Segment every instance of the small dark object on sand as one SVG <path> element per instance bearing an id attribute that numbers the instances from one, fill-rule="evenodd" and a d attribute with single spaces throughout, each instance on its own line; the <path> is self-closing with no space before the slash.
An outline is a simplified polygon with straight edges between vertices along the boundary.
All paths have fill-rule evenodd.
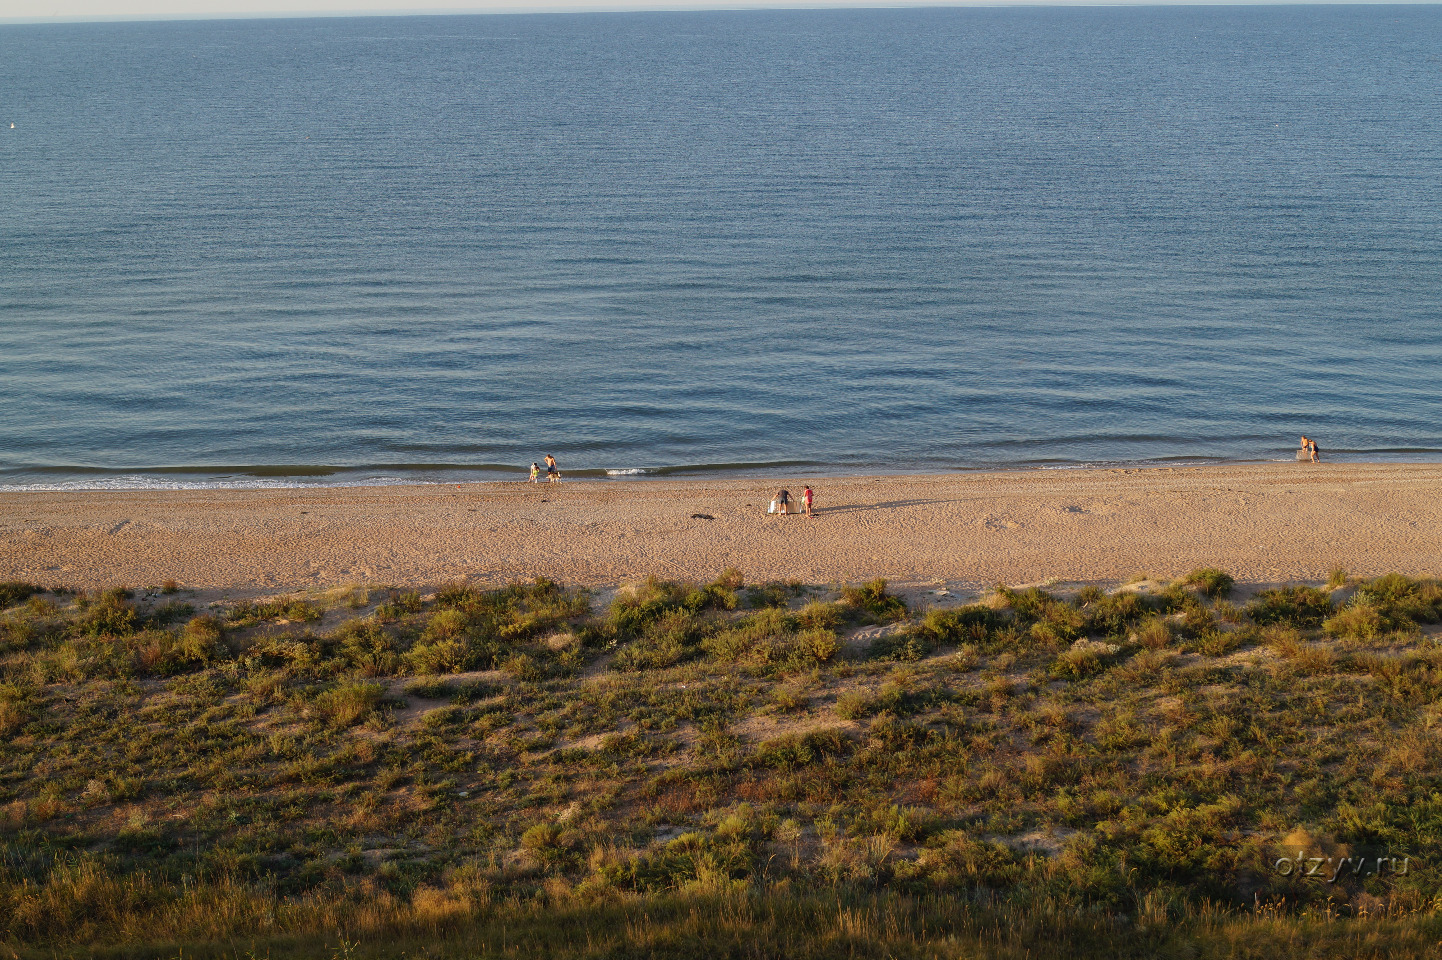
<path id="1" fill-rule="evenodd" d="M 708 514 L 700 513 L 695 513 L 690 516 L 695 519 L 714 520 L 714 516 Z"/>

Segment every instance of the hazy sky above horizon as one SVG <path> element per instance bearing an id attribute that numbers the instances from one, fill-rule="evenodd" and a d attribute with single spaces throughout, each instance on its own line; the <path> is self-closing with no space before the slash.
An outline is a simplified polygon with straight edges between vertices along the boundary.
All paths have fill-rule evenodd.
<path id="1" fill-rule="evenodd" d="M 940 3 L 875 0 L 691 0 L 0 0 L 0 21 L 73 20 L 95 20 L 135 18 L 196 18 L 242 16 L 272 16 L 517 12 L 653 10 L 830 7 L 947 6 L 989 6 L 1035 3 L 1075 6 L 1204 2 L 1208 0 L 1088 0 L 980 0 Z M 1244 3 L 1254 0 L 1231 0 Z"/>

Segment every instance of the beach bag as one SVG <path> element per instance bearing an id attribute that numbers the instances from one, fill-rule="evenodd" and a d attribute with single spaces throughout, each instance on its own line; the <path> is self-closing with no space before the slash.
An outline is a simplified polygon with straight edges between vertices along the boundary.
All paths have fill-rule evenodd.
<path id="1" fill-rule="evenodd" d="M 778 507 L 777 500 L 772 500 L 769 505 L 768 514 L 776 514 Z"/>

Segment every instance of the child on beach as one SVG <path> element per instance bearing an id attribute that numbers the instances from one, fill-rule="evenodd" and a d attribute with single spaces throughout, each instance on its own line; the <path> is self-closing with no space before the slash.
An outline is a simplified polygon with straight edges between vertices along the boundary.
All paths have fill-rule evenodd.
<path id="1" fill-rule="evenodd" d="M 803 489 L 802 500 L 803 513 L 809 518 L 814 518 L 813 507 L 814 494 L 811 487 L 807 486 Z"/>
<path id="2" fill-rule="evenodd" d="M 561 480 L 561 475 L 558 469 L 557 463 L 554 457 L 548 454 L 544 458 L 546 469 L 547 478 L 549 482 L 557 482 Z"/>
<path id="3" fill-rule="evenodd" d="M 540 472 L 539 465 L 535 462 L 533 462 L 530 467 L 530 483 L 538 483 Z"/>

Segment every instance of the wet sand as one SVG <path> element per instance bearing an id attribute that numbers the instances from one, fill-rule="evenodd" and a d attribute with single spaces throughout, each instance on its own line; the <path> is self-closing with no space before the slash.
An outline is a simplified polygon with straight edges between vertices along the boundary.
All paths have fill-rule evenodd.
<path id="1" fill-rule="evenodd" d="M 264 491 L 0 492 L 0 579 L 73 587 L 157 585 L 171 578 L 188 587 L 269 592 L 347 584 L 424 586 L 462 578 L 499 582 L 542 575 L 576 585 L 613 585 L 647 576 L 702 580 L 734 565 L 751 580 L 792 579 L 818 584 L 883 576 L 899 583 L 944 583 L 972 587 L 1046 580 L 1113 582 L 1143 574 L 1171 578 L 1199 566 L 1220 566 L 1245 583 L 1323 580 L 1338 566 L 1353 574 L 1442 575 L 1442 464 L 1286 464 L 1217 467 L 1077 470 L 817 479 L 817 518 L 766 516 L 765 507 L 780 484 L 773 480 L 568 481 L 560 484 L 499 483 Z M 787 482 L 798 498 L 804 483 Z"/>

